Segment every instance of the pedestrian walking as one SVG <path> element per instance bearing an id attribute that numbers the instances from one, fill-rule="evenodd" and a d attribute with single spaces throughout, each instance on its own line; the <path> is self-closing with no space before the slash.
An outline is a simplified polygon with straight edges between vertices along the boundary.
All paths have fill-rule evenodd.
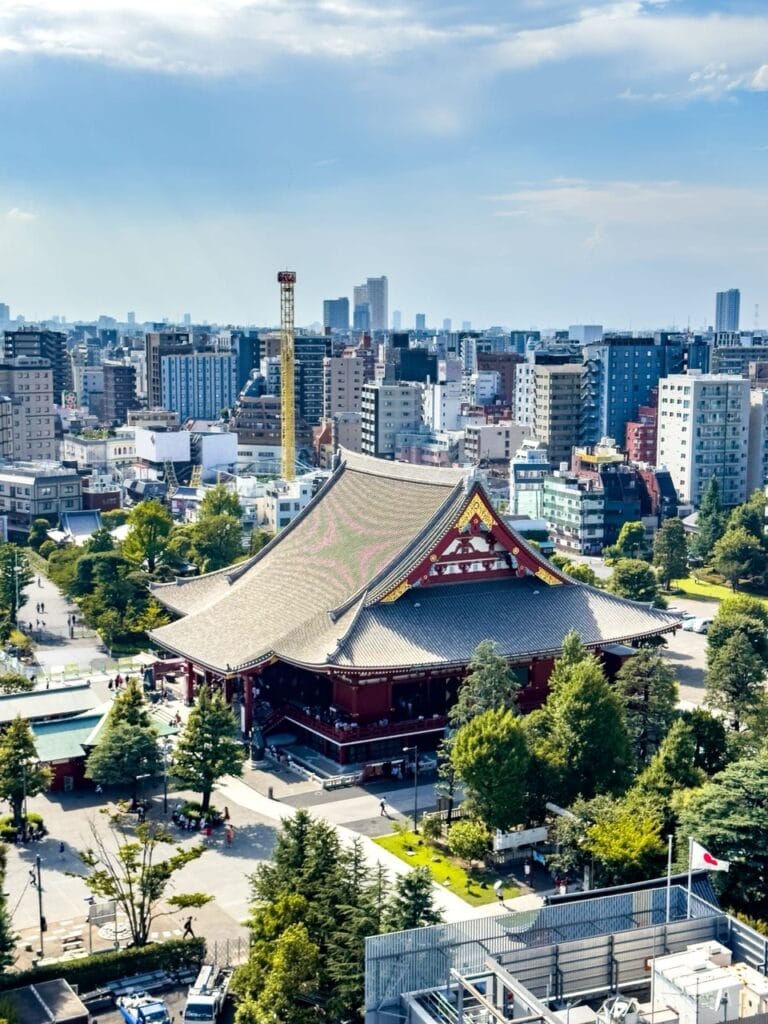
<path id="1" fill-rule="evenodd" d="M 532 867 L 530 859 L 526 858 L 524 865 L 524 872 L 526 883 L 530 882 Z"/>
<path id="2" fill-rule="evenodd" d="M 225 829 L 225 836 L 227 845 L 231 845 L 233 838 L 233 830 L 231 826 L 227 825 Z"/>
<path id="3" fill-rule="evenodd" d="M 226 822 L 228 822 L 230 818 L 230 814 L 229 811 L 228 806 L 225 805 L 223 813 L 223 817 Z"/>
<path id="4" fill-rule="evenodd" d="M 40 606 L 40 610 L 44 615 L 45 611 L 45 607 L 44 602 L 41 602 Z"/>
<path id="5" fill-rule="evenodd" d="M 37 583 L 39 587 L 43 587 L 42 586 L 41 578 L 38 574 L 37 579 Z"/>
<path id="6" fill-rule="evenodd" d="M 65 845 L 63 841 L 60 841 L 59 846 L 59 855 L 63 858 L 65 851 Z"/>
<path id="7" fill-rule="evenodd" d="M 192 925 L 192 917 L 190 917 L 184 922 L 183 939 L 185 939 L 188 937 L 195 938 L 195 937 Z"/>
<path id="8" fill-rule="evenodd" d="M 384 799 L 380 799 L 380 816 L 386 816 L 386 803 Z"/>

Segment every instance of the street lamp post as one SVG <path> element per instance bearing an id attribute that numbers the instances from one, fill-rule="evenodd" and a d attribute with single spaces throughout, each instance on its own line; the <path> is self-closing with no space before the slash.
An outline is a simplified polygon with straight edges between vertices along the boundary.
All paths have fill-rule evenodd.
<path id="1" fill-rule="evenodd" d="M 40 944 L 40 956 L 42 957 L 44 950 L 44 942 L 43 937 L 44 933 L 47 929 L 46 921 L 43 912 L 43 907 L 41 871 L 41 859 L 39 855 L 36 855 L 36 872 L 37 878 L 36 885 L 38 896 L 39 930 Z"/>
<path id="2" fill-rule="evenodd" d="M 418 833 L 418 749 L 418 745 L 408 746 L 403 748 L 403 753 L 409 753 L 413 752 L 414 756 L 414 832 Z"/>

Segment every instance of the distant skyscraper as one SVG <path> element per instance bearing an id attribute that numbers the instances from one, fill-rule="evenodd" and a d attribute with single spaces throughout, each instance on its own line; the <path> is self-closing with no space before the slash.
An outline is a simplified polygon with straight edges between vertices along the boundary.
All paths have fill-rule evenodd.
<path id="1" fill-rule="evenodd" d="M 471 329 L 471 321 L 467 320 L 463 320 L 465 321 L 462 321 L 462 331 L 470 331 Z"/>
<path id="2" fill-rule="evenodd" d="M 371 331 L 387 331 L 389 322 L 388 309 L 388 280 L 386 276 L 376 278 L 368 278 L 366 284 L 367 298 L 370 308 Z"/>
<path id="3" fill-rule="evenodd" d="M 323 324 L 324 328 L 333 330 L 348 331 L 350 323 L 349 312 L 349 299 L 345 297 L 339 297 L 341 298 L 324 300 L 323 305 Z"/>
<path id="4" fill-rule="evenodd" d="M 452 322 L 450 317 L 443 319 L 442 327 L 443 331 L 447 333 L 451 331 L 451 326 Z"/>
<path id="5" fill-rule="evenodd" d="M 394 310 L 392 316 L 392 327 L 393 331 L 400 331 L 402 327 L 402 314 L 400 310 Z"/>
<path id="6" fill-rule="evenodd" d="M 191 315 L 188 313 L 184 313 L 183 316 L 183 323 L 186 327 L 191 325 Z"/>
<path id="7" fill-rule="evenodd" d="M 426 331 L 426 315 L 422 313 L 417 313 L 415 316 L 415 331 Z"/>
<path id="8" fill-rule="evenodd" d="M 136 320 L 136 316 L 134 311 L 127 311 L 127 323 L 132 326 L 135 325 Z"/>
<path id="9" fill-rule="evenodd" d="M 730 289 L 716 294 L 716 305 L 715 328 L 716 333 L 735 332 L 739 330 L 740 308 L 740 289 Z"/>
<path id="10" fill-rule="evenodd" d="M 369 303 L 365 302 L 360 304 L 356 303 L 354 307 L 353 318 L 353 327 L 355 331 L 360 331 L 367 332 L 371 330 L 371 313 Z"/>
<path id="11" fill-rule="evenodd" d="M 4 303 L 0 303 L 0 323 L 6 323 L 10 321 L 10 309 L 8 304 Z"/>
<path id="12" fill-rule="evenodd" d="M 603 329 L 602 325 L 592 324 L 569 325 L 568 334 L 569 340 L 577 342 L 581 344 L 588 344 L 601 341 L 603 336 Z"/>

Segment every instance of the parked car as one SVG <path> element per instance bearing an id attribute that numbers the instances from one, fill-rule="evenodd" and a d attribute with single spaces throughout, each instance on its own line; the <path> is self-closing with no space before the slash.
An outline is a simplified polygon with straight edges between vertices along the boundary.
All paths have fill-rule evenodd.
<path id="1" fill-rule="evenodd" d="M 700 634 L 706 634 L 712 621 L 712 618 L 702 618 L 692 617 L 684 621 L 682 628 L 685 631 L 694 632 Z"/>

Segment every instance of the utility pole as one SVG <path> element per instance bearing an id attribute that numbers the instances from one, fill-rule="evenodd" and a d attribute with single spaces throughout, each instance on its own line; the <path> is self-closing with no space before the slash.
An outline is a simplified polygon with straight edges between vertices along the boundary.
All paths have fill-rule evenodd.
<path id="1" fill-rule="evenodd" d="M 291 271 L 280 271 L 277 276 L 280 287 L 280 307 L 281 311 L 280 328 L 281 382 L 281 477 L 288 482 L 294 480 L 296 456 L 295 443 L 295 348 L 294 325 L 294 288 L 296 280 L 296 273 Z"/>
<path id="2" fill-rule="evenodd" d="M 418 771 L 419 767 L 418 762 L 418 745 L 408 746 L 403 748 L 403 753 L 408 753 L 413 752 L 414 756 L 414 833 L 418 833 Z"/>

